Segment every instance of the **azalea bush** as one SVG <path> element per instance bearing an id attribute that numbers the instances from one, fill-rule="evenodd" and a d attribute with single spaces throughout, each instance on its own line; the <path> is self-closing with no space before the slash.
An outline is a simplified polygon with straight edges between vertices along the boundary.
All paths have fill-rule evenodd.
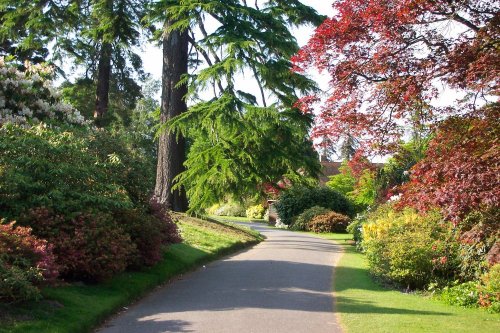
<path id="1" fill-rule="evenodd" d="M 61 102 L 61 97 L 59 91 L 53 87 L 51 79 L 54 70 L 50 67 L 39 64 L 24 63 L 25 71 L 20 71 L 16 66 L 6 63 L 4 58 L 0 57 L 0 127 L 6 123 L 24 124 L 29 123 L 36 123 L 40 121 L 49 122 L 56 121 L 74 124 L 84 124 L 84 119 L 78 111 L 70 105 Z"/>
<path id="2" fill-rule="evenodd" d="M 264 215 L 265 211 L 265 208 L 260 204 L 252 206 L 246 209 L 246 217 L 253 219 L 262 219 Z"/>
<path id="3" fill-rule="evenodd" d="M 334 212 L 329 212 L 329 213 L 318 215 L 311 219 L 307 225 L 307 230 L 317 233 L 341 232 L 345 232 L 348 225 L 350 221 L 350 217 Z"/>
<path id="4" fill-rule="evenodd" d="M 453 280 L 457 276 L 459 263 L 458 254 L 458 241 L 450 224 L 444 220 L 438 212 L 432 211 L 425 214 L 420 214 L 411 209 L 405 209 L 401 211 L 394 210 L 392 206 L 388 204 L 380 207 L 367 217 L 367 222 L 362 225 L 363 240 L 362 245 L 368 259 L 370 271 L 374 276 L 383 280 L 394 283 L 402 287 L 413 289 L 423 288 L 433 281 L 444 285 L 449 279 Z"/>
<path id="5" fill-rule="evenodd" d="M 331 212 L 331 210 L 323 207 L 317 206 L 312 207 L 307 209 L 296 217 L 290 227 L 291 230 L 306 231 L 308 227 L 309 222 L 315 217 L 319 215 L 327 214 L 327 213 Z"/>
<path id="6" fill-rule="evenodd" d="M 45 240 L 33 236 L 30 228 L 15 226 L 13 222 L 8 224 L 2 219 L 0 222 L 0 302 L 16 302 L 30 300 L 35 300 L 41 298 L 38 286 L 52 282 L 58 275 L 58 267 L 55 263 L 55 258 L 52 252 L 52 246 L 48 244 Z"/>

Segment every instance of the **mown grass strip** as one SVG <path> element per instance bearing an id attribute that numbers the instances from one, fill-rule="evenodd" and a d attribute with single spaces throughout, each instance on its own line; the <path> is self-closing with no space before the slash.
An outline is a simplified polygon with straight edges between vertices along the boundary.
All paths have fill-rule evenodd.
<path id="1" fill-rule="evenodd" d="M 261 236 L 244 228 L 221 223 L 204 221 L 190 217 L 182 216 L 179 223 L 184 241 L 180 244 L 173 245 L 166 251 L 163 261 L 153 267 L 140 272 L 126 272 L 105 283 L 93 285 L 75 284 L 61 287 L 47 288 L 42 291 L 47 300 L 34 304 L 27 304 L 20 306 L 4 306 L 0 307 L 0 333 L 72 333 L 89 332 L 106 318 L 128 304 L 139 298 L 155 287 L 164 283 L 170 279 L 205 263 L 256 243 L 262 240 Z"/>
<path id="2" fill-rule="evenodd" d="M 347 333 L 368 332 L 372 333 L 391 332 L 404 332 L 413 333 L 421 332 L 446 333 L 450 332 L 459 333 L 482 332 L 480 333 L 500 332 L 500 315 L 488 313 L 481 309 L 470 309 L 447 305 L 429 297 L 416 294 L 409 294 L 385 288 L 373 281 L 369 274 L 365 257 L 346 242 L 350 235 L 334 234 L 321 235 L 334 241 L 343 247 L 344 253 L 335 271 L 334 286 L 336 301 L 336 309 L 340 316 L 341 322 Z"/>

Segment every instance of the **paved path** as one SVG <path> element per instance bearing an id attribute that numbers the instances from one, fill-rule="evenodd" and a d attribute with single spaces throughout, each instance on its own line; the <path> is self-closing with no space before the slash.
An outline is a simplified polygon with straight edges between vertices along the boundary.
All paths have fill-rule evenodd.
<path id="1" fill-rule="evenodd" d="M 340 248 L 328 241 L 298 233 L 268 228 L 257 223 L 250 226 L 266 235 L 267 240 L 248 250 L 215 262 L 174 282 L 152 294 L 106 324 L 99 333 L 157 333 L 168 332 L 245 333 L 249 332 L 262 333 L 321 333 L 325 332 L 332 333 L 340 332 L 333 309 L 334 298 L 331 292 L 333 267 L 340 255 Z"/>

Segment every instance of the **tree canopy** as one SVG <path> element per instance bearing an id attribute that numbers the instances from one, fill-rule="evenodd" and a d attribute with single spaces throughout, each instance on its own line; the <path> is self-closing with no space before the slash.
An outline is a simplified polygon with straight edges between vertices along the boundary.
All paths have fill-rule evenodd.
<path id="1" fill-rule="evenodd" d="M 437 1 L 393 0 L 378 1 L 352 0 L 338 0 L 333 3 L 336 14 L 322 23 L 308 43 L 293 59 L 298 73 L 312 66 L 328 73 L 330 77 L 330 89 L 317 120 L 313 136 L 318 137 L 329 136 L 337 138 L 350 134 L 363 140 L 365 145 L 379 152 L 386 152 L 392 149 L 408 128 L 419 128 L 454 113 L 474 112 L 480 104 L 490 101 L 499 94 L 498 77 L 500 63 L 499 46 L 500 29 L 499 2 L 483 0 L 441 0 Z M 442 107 L 438 106 L 439 86 L 444 86 L 462 93 L 460 100 Z M 313 95 L 303 99 L 300 105 L 305 112 L 310 112 L 319 95 Z"/>

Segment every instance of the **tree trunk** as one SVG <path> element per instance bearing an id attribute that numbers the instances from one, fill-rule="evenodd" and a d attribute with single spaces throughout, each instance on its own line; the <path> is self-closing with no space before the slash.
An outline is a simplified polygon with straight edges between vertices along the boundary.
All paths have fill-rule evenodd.
<path id="1" fill-rule="evenodd" d="M 188 35 L 187 31 L 182 32 L 176 31 L 172 31 L 164 34 L 163 41 L 163 60 L 162 83 L 161 113 L 160 120 L 163 123 L 187 110 L 187 106 L 184 98 L 187 93 L 187 85 L 176 87 L 182 75 L 187 73 L 188 69 Z M 185 160 L 185 141 L 183 137 L 166 131 L 161 134 L 159 139 L 157 173 L 155 191 L 155 197 L 156 201 L 175 211 L 186 211 L 188 207 L 186 196 L 184 189 L 172 191 L 172 187 L 175 177 L 184 170 L 183 164 Z M 165 25 L 166 32 L 173 22 L 173 21 L 167 21 Z"/>
<path id="2" fill-rule="evenodd" d="M 101 49 L 99 57 L 98 72 L 96 94 L 95 106 L 94 115 L 94 119 L 97 120 L 97 124 L 101 120 L 108 109 L 109 99 L 110 82 L 111 68 L 111 61 L 112 45 L 109 43 L 102 43 Z"/>

